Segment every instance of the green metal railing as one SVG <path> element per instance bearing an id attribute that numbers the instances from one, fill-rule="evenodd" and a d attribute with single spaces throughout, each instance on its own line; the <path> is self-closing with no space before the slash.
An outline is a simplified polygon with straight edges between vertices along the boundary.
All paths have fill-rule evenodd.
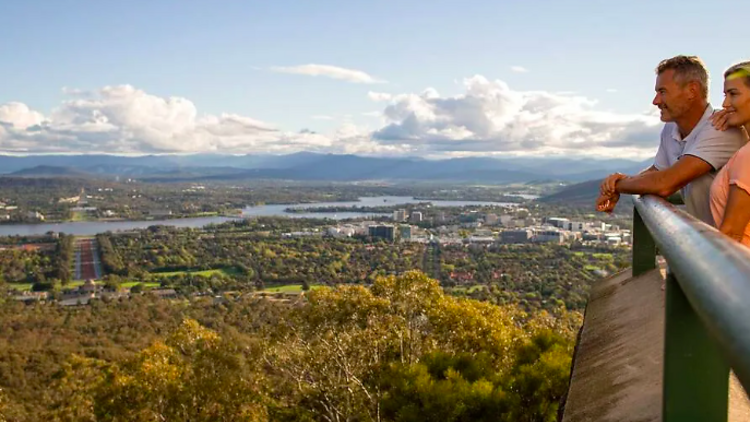
<path id="1" fill-rule="evenodd" d="M 633 234 L 633 275 L 635 276 L 656 268 L 656 250 L 665 257 L 667 262 L 664 366 L 663 381 L 663 422 L 727 421 L 729 373 L 730 366 L 746 390 L 750 392 L 750 250 L 725 236 L 661 198 L 653 196 L 643 196 L 635 199 Z"/>

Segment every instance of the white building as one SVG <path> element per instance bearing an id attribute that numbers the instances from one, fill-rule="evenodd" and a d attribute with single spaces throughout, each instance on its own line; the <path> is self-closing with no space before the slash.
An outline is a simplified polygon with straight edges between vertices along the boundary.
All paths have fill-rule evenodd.
<path id="1" fill-rule="evenodd" d="M 423 216 L 421 212 L 415 211 L 416 212 L 412 212 L 411 215 L 410 220 L 414 223 L 418 223 L 423 221 Z"/>
<path id="2" fill-rule="evenodd" d="M 565 218 L 564 218 L 553 217 L 551 218 L 546 219 L 546 223 L 552 226 L 559 228 L 565 228 L 569 225 L 570 221 L 569 219 Z"/>
<path id="3" fill-rule="evenodd" d="M 402 209 L 400 209 L 393 212 L 393 220 L 397 222 L 401 222 L 406 220 L 407 218 L 407 214 L 406 210 Z"/>
<path id="4" fill-rule="evenodd" d="M 491 225 L 497 224 L 497 223 L 499 219 L 497 215 L 493 213 L 490 213 L 486 215 L 484 220 L 486 224 Z"/>
<path id="5" fill-rule="evenodd" d="M 43 221 L 45 220 L 45 216 L 37 211 L 30 211 L 26 213 L 27 218 L 35 220 Z"/>

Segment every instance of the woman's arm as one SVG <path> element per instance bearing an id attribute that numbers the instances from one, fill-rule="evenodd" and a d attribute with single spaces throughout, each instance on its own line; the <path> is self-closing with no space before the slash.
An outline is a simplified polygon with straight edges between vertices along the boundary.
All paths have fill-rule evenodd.
<path id="1" fill-rule="evenodd" d="M 724 214 L 723 220 L 720 227 L 720 231 L 735 240 L 741 243 L 746 228 L 750 220 L 750 194 L 749 192 L 733 183 L 730 187 L 727 203 Z"/>

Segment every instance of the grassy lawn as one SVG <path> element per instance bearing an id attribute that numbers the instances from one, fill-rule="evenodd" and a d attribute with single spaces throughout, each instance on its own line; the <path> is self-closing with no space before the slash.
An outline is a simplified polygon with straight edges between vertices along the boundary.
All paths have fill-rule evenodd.
<path id="1" fill-rule="evenodd" d="M 22 291 L 29 291 L 32 289 L 33 283 L 8 283 L 8 286 L 17 290 Z M 72 281 L 64 286 L 58 285 L 59 287 L 68 288 L 74 288 L 82 285 L 85 281 Z"/>
<path id="2" fill-rule="evenodd" d="M 603 259 L 612 260 L 613 258 L 612 254 L 610 253 L 595 253 L 591 255 L 597 259 Z"/>
<path id="3" fill-rule="evenodd" d="M 261 292 L 270 293 L 297 293 L 302 292 L 302 284 L 294 284 L 292 285 L 285 285 L 266 288 Z M 314 285 L 316 284 L 310 286 L 311 290 L 315 290 L 326 286 L 323 285 Z"/>
<path id="4" fill-rule="evenodd" d="M 136 285 L 139 284 L 143 284 L 144 288 L 157 288 L 161 286 L 161 284 L 160 283 L 152 282 L 146 282 L 142 283 L 138 282 L 128 282 L 120 284 L 121 287 L 126 288 L 131 288 Z"/>
<path id="5" fill-rule="evenodd" d="M 171 276 L 190 274 L 205 277 L 209 277 L 215 274 L 221 274 L 229 276 L 234 276 L 239 275 L 239 269 L 232 267 L 227 268 L 206 270 L 200 271 L 193 271 L 189 270 L 185 271 L 165 272 L 155 272 L 149 273 L 155 277 L 173 277 Z"/>
<path id="6" fill-rule="evenodd" d="M 573 255 L 578 257 L 582 257 L 586 254 L 583 252 L 574 252 Z"/>
<path id="7" fill-rule="evenodd" d="M 587 265 L 583 268 L 587 271 L 594 271 L 602 269 L 596 266 L 591 265 Z"/>

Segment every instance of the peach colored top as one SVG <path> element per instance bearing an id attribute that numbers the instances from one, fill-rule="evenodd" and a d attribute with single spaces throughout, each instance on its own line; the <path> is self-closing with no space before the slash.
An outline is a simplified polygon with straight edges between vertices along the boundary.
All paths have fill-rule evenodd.
<path id="1" fill-rule="evenodd" d="M 723 219 L 731 185 L 735 185 L 749 193 L 750 193 L 750 144 L 747 144 L 734 154 L 723 168 L 717 174 L 712 184 L 710 192 L 710 206 L 712 214 L 716 227 L 719 228 Z M 745 229 L 742 241 L 743 245 L 750 246 L 750 223 Z"/>

